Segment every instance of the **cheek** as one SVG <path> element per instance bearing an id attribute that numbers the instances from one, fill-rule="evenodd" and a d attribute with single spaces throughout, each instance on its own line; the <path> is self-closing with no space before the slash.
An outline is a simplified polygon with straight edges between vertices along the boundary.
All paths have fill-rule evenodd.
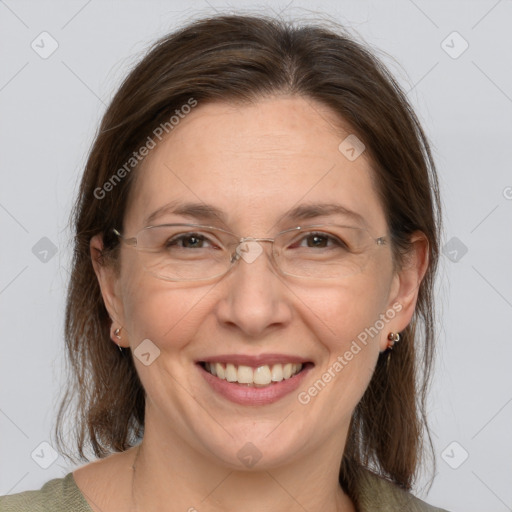
<path id="1" fill-rule="evenodd" d="M 374 274 L 372 278 L 361 276 L 354 278 L 335 289 L 319 288 L 307 295 L 307 303 L 311 310 L 311 324 L 315 326 L 316 337 L 322 344 L 327 355 L 323 360 L 314 380 L 298 392 L 297 399 L 313 417 L 328 417 L 319 428 L 327 432 L 341 421 L 348 421 L 368 386 L 375 368 L 380 348 L 380 337 L 387 336 L 386 323 L 380 319 L 385 315 L 389 289 L 387 280 Z"/>
<path id="2" fill-rule="evenodd" d="M 201 309 L 201 300 L 211 287 L 196 287 L 185 284 L 163 281 L 142 270 L 135 265 L 131 265 L 127 261 L 126 270 L 123 276 L 123 284 L 122 289 L 124 314 L 126 330 L 129 334 L 131 347 L 134 348 L 145 339 L 149 339 L 163 351 L 173 351 L 181 348 L 193 337 L 193 333 L 197 330 L 197 323 L 192 322 Z"/>
<path id="3" fill-rule="evenodd" d="M 309 315 L 304 315 L 303 319 L 308 316 L 311 327 L 315 326 L 319 340 L 332 352 L 344 351 L 353 339 L 365 339 L 365 332 L 368 336 L 368 341 L 373 340 L 377 343 L 380 333 L 385 334 L 380 316 L 385 313 L 389 295 L 389 287 L 390 281 L 383 275 L 370 274 L 356 276 L 345 281 L 338 286 L 315 287 L 300 292 L 305 313 L 309 310 Z M 380 332 L 376 335 L 375 327 Z"/>

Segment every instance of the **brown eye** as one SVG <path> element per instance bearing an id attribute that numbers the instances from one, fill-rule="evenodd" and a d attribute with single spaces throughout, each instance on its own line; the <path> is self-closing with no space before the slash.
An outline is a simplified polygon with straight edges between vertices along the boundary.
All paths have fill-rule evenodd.
<path id="1" fill-rule="evenodd" d="M 337 237 L 328 234 L 323 232 L 315 232 L 313 233 L 309 233 L 301 238 L 294 246 L 310 248 L 347 248 L 347 244 L 341 240 Z"/>
<path id="2" fill-rule="evenodd" d="M 326 247 L 329 241 L 329 237 L 323 235 L 313 234 L 305 238 L 308 242 L 308 247 Z"/>
<path id="3" fill-rule="evenodd" d="M 175 245 L 179 245 L 180 247 L 187 248 L 202 248 L 202 243 L 206 241 L 206 239 L 204 236 L 194 233 L 186 233 L 188 234 L 181 235 L 167 241 L 166 247 L 170 247 Z"/>

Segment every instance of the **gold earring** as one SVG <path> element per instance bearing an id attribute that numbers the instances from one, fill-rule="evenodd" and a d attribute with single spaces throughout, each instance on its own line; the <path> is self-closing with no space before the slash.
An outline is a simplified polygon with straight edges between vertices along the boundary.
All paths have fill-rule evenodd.
<path id="1" fill-rule="evenodd" d="M 121 340 L 121 337 L 120 332 L 122 328 L 116 328 L 114 332 L 114 336 L 119 340 Z M 121 353 L 122 351 L 123 353 L 123 349 L 118 343 L 118 347 Z"/>
<path id="2" fill-rule="evenodd" d="M 399 342 L 400 340 L 400 335 L 401 334 L 397 333 L 390 332 L 388 335 L 387 339 L 388 339 L 387 349 L 392 349 L 395 343 Z"/>
<path id="3" fill-rule="evenodd" d="M 394 345 L 396 343 L 401 340 L 400 339 L 400 334 L 391 332 L 388 335 L 387 340 L 388 338 L 387 350 L 388 354 L 386 360 L 386 371 L 389 371 L 389 364 L 391 356 L 391 352 Z"/>

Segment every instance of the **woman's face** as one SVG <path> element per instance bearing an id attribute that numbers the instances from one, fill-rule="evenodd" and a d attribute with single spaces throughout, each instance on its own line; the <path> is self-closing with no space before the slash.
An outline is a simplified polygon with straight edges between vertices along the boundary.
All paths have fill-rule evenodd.
<path id="1" fill-rule="evenodd" d="M 172 282 L 159 279 L 145 270 L 139 252 L 123 244 L 121 251 L 121 270 L 118 278 L 104 268 L 98 271 L 105 301 L 113 320 L 122 327 L 122 343 L 135 351 L 134 362 L 147 395 L 146 433 L 155 432 L 184 444 L 208 459 L 236 468 L 257 460 L 258 467 L 270 467 L 311 454 L 321 446 L 342 449 L 352 412 L 368 385 L 380 351 L 386 348 L 388 332 L 401 332 L 409 322 L 415 301 L 413 278 L 393 272 L 391 246 L 375 244 L 364 270 L 354 275 L 327 280 L 304 279 L 280 275 L 270 264 L 270 244 L 262 241 L 263 252 L 252 261 L 241 258 L 225 277 L 203 282 Z M 148 217 L 169 203 L 209 205 L 223 212 L 223 223 L 217 218 L 173 213 L 170 208 L 152 220 L 150 224 L 191 223 L 214 225 L 246 237 L 273 237 L 280 231 L 300 225 L 331 223 L 366 226 L 374 238 L 388 234 L 384 212 L 372 181 L 372 168 L 365 152 L 354 160 L 352 152 L 339 144 L 351 133 L 341 131 L 332 111 L 311 100 L 289 96 L 272 98 L 242 106 L 223 103 L 199 105 L 148 155 L 135 181 L 125 218 L 124 235 L 130 238 L 146 226 Z M 291 378 L 260 387 L 220 379 L 206 372 L 203 362 L 217 362 L 227 371 L 226 363 L 253 368 L 264 379 L 270 370 L 279 379 L 280 365 L 303 363 L 303 370 Z M 349 212 L 283 220 L 286 213 L 301 205 L 338 204 Z M 236 379 L 244 380 L 247 369 L 238 369 Z M 137 348 L 145 340 L 143 347 L 145 355 L 139 359 Z"/>

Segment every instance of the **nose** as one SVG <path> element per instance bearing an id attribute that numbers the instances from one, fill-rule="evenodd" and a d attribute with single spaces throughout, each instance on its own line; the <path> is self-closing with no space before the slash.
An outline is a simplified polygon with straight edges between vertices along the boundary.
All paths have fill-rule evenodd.
<path id="1" fill-rule="evenodd" d="M 248 238 L 242 240 L 233 255 L 234 265 L 223 279 L 222 299 L 218 302 L 217 311 L 218 318 L 221 323 L 235 327 L 243 331 L 246 337 L 256 338 L 262 336 L 270 330 L 283 327 L 289 323 L 292 317 L 288 289 L 286 284 L 273 266 L 270 259 L 271 249 L 270 239 L 254 239 Z"/>

